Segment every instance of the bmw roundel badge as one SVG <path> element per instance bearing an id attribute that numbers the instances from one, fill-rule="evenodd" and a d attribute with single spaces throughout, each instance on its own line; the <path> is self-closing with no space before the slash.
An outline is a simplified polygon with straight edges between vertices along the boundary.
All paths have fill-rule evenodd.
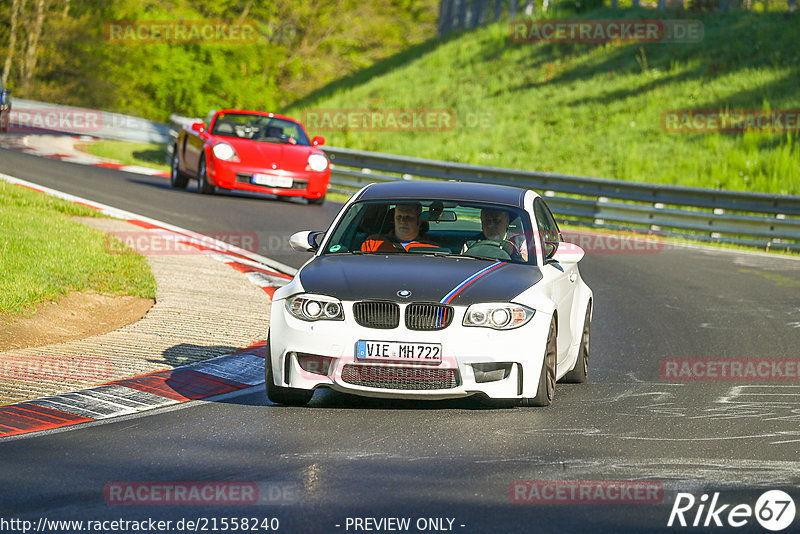
<path id="1" fill-rule="evenodd" d="M 402 298 L 407 298 L 411 295 L 411 291 L 406 289 L 402 289 L 397 292 L 397 295 Z"/>

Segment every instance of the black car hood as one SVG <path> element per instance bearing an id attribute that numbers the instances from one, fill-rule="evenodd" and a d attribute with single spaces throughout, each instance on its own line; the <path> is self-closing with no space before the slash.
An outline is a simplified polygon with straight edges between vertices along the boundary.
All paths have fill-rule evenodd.
<path id="1" fill-rule="evenodd" d="M 330 254 L 317 257 L 300 271 L 300 280 L 305 291 L 333 296 L 345 300 L 380 299 L 401 302 L 443 302 L 455 305 L 468 305 L 473 303 L 494 301 L 507 302 L 540 280 L 542 276 L 538 267 L 490 260 L 461 259 L 407 254 L 338 255 Z M 397 295 L 402 289 L 412 292 L 406 299 Z"/>

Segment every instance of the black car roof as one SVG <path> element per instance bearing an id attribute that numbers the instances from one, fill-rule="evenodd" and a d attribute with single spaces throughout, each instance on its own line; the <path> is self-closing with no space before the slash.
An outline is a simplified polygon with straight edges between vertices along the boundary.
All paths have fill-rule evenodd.
<path id="1" fill-rule="evenodd" d="M 509 186 L 479 183 L 447 181 L 433 181 L 419 180 L 416 181 L 391 182 L 372 184 L 361 193 L 357 200 L 389 199 L 428 199 L 437 200 L 486 202 L 519 207 L 523 208 L 523 201 L 526 190 Z"/>

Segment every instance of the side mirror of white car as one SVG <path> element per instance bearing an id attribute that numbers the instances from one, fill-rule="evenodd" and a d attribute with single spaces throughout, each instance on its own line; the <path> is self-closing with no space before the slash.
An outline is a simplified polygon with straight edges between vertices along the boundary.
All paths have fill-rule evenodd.
<path id="1" fill-rule="evenodd" d="M 320 237 L 325 233 L 318 231 L 302 231 L 294 234 L 289 238 L 290 245 L 294 250 L 302 252 L 316 252 L 320 246 L 316 239 Z"/>
<path id="2" fill-rule="evenodd" d="M 570 242 L 560 241 L 558 247 L 554 254 L 550 258 L 550 260 L 563 264 L 570 264 L 577 263 L 585 256 L 585 251 L 579 246 Z"/>

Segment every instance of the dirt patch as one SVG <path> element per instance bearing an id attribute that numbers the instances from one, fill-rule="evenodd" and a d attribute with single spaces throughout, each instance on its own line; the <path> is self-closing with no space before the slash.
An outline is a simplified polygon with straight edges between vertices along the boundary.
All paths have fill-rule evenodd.
<path id="1" fill-rule="evenodd" d="M 108 158 L 103 158 L 95 155 L 90 152 L 89 147 L 95 142 L 75 142 L 73 146 L 74 150 L 79 153 L 78 156 L 90 156 L 100 161 L 112 163 L 120 163 L 116 161 Z"/>
<path id="2" fill-rule="evenodd" d="M 93 143 L 85 142 L 77 142 L 73 145 L 76 150 L 86 154 L 90 154 L 88 150 L 88 147 Z"/>
<path id="3" fill-rule="evenodd" d="M 110 332 L 141 319 L 154 304 L 152 299 L 129 296 L 110 296 L 93 293 L 75 292 L 57 301 L 39 304 L 36 311 L 32 316 L 0 315 L 0 350 L 20 349 L 62 342 Z"/>

